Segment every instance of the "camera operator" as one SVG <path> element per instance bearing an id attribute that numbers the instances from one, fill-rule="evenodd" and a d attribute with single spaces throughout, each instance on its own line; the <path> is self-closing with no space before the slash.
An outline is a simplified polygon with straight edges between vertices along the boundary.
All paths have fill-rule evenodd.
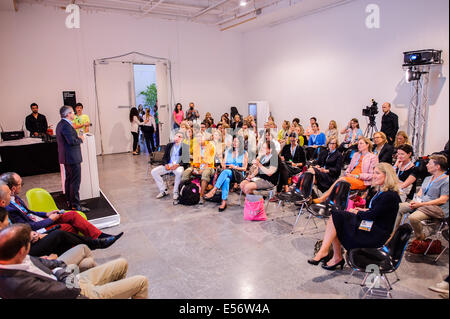
<path id="1" fill-rule="evenodd" d="M 393 145 L 397 132 L 399 128 L 398 121 L 398 117 L 395 113 L 391 112 L 391 104 L 387 102 L 385 102 L 382 106 L 383 115 L 382 117 L 381 132 L 385 133 L 385 134 L 387 138 L 388 144 Z"/>

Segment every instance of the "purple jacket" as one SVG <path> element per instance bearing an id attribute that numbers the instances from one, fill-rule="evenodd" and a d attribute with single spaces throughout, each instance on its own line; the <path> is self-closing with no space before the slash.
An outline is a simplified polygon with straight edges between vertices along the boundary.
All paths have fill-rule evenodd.
<path id="1" fill-rule="evenodd" d="M 50 226 L 55 222 L 52 219 L 48 218 L 45 212 L 36 212 L 29 210 L 23 201 L 18 196 L 14 196 L 19 202 L 27 211 L 28 213 L 44 218 L 42 221 L 36 222 L 34 221 L 28 216 L 11 203 L 5 207 L 9 215 L 9 217 L 12 223 L 20 223 L 29 224 L 33 231 Z"/>

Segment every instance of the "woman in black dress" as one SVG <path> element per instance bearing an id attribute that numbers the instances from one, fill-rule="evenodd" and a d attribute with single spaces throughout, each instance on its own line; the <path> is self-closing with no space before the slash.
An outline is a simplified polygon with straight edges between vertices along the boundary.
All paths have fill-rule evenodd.
<path id="1" fill-rule="evenodd" d="M 322 193 L 326 192 L 340 176 L 343 164 L 343 157 L 341 153 L 337 150 L 338 146 L 338 142 L 336 137 L 331 137 L 328 143 L 328 148 L 326 151 L 319 153 L 319 157 L 316 164 L 309 168 L 308 171 L 312 173 L 315 177 L 314 182 Z"/>
<path id="2" fill-rule="evenodd" d="M 333 245 L 333 256 L 327 263 L 322 265 L 323 269 L 333 270 L 340 266 L 342 270 L 345 263 L 341 249 L 341 244 L 347 250 L 355 248 L 376 248 L 384 245 L 392 233 L 400 202 L 400 198 L 398 194 L 398 189 L 399 181 L 393 168 L 390 164 L 384 163 L 378 163 L 375 168 L 373 178 L 373 185 L 378 187 L 378 191 L 369 204 L 369 208 L 365 209 L 359 208 L 343 211 L 333 210 L 332 215 L 327 224 L 324 237 L 321 248 L 314 257 L 307 262 L 316 266 L 327 258 L 330 246 Z"/>
<path id="3" fill-rule="evenodd" d="M 393 165 L 400 182 L 399 186 L 400 190 L 400 197 L 403 203 L 408 199 L 412 199 L 416 189 L 417 170 L 412 159 L 413 154 L 413 150 L 412 145 L 404 144 L 399 146 L 397 150 L 397 162 Z"/>

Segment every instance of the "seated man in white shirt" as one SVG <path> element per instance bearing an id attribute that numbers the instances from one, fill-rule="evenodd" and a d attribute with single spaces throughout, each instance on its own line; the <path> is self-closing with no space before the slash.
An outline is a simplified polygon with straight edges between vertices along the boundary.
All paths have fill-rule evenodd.
<path id="1" fill-rule="evenodd" d="M 26 224 L 15 224 L 0 231 L 0 298 L 9 298 L 13 299 L 24 298 L 55 299 L 94 298 L 92 299 L 147 298 L 148 292 L 148 279 L 143 276 L 135 276 L 125 279 L 128 265 L 125 259 L 120 258 L 82 272 L 78 274 L 78 267 L 69 266 L 61 260 L 52 260 L 28 256 L 31 238 L 30 234 L 31 228 Z"/>
<path id="2" fill-rule="evenodd" d="M 162 176 L 169 173 L 173 173 L 175 177 L 173 196 L 174 201 L 178 199 L 178 189 L 185 167 L 189 165 L 189 149 L 186 149 L 186 144 L 182 143 L 184 137 L 182 132 L 177 132 L 174 138 L 174 142 L 167 144 L 161 165 L 152 169 L 151 173 L 157 185 L 160 192 L 156 198 L 158 199 L 168 195 L 167 186 L 162 178 Z"/>

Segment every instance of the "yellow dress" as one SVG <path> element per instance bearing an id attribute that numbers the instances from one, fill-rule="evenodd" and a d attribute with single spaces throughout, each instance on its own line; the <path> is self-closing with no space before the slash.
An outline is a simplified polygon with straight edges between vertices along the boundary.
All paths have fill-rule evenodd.
<path id="1" fill-rule="evenodd" d="M 75 117 L 73 121 L 73 124 L 80 125 L 85 125 L 90 122 L 89 116 L 86 114 L 82 114 L 81 116 L 75 115 Z M 87 128 L 85 127 L 80 128 L 76 129 L 77 133 L 78 135 L 81 128 L 84 132 L 85 133 L 89 131 L 89 125 Z"/>

